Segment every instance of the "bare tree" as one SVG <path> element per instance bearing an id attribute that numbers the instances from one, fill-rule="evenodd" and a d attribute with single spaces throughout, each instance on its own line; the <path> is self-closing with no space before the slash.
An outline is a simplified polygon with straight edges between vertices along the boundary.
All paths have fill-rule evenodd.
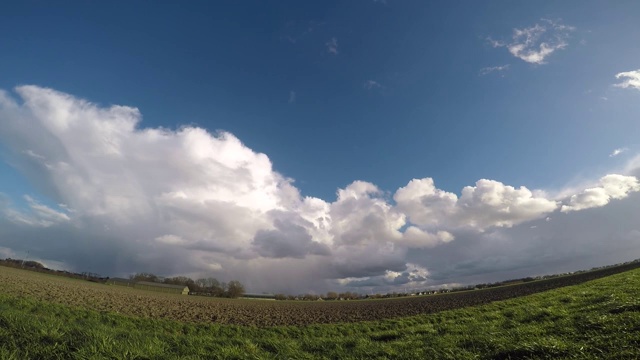
<path id="1" fill-rule="evenodd" d="M 233 280 L 235 281 L 230 281 L 227 285 L 226 293 L 228 297 L 232 298 L 236 298 L 241 296 L 244 295 L 245 291 L 244 286 L 238 281 Z"/>

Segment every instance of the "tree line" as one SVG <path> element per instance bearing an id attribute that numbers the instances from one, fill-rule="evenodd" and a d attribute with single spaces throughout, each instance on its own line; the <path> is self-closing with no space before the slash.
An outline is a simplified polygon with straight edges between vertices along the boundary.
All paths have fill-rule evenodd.
<path id="1" fill-rule="evenodd" d="M 143 273 L 132 274 L 129 278 L 133 281 L 141 281 L 154 282 L 173 285 L 189 286 L 190 294 L 194 295 L 211 296 L 218 297 L 237 298 L 243 296 L 245 292 L 244 286 L 238 281 L 234 280 L 227 283 L 218 281 L 216 278 L 211 277 L 194 280 L 188 277 L 183 276 L 169 277 L 164 278 L 151 273 Z"/>

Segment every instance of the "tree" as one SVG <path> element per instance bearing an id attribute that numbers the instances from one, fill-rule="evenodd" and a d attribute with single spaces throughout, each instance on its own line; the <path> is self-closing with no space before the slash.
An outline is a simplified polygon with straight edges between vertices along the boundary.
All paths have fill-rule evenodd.
<path id="1" fill-rule="evenodd" d="M 341 293 L 339 294 L 339 298 L 342 300 L 355 300 L 359 298 L 359 294 L 346 291 L 348 292 Z"/>
<path id="2" fill-rule="evenodd" d="M 218 280 L 212 277 L 204 278 L 198 279 L 194 282 L 199 288 L 199 292 L 207 293 L 213 296 L 219 297 L 226 296 L 225 292 L 226 284 L 224 283 L 221 284 Z"/>
<path id="3" fill-rule="evenodd" d="M 306 294 L 300 295 L 299 297 L 304 300 L 309 301 L 315 301 L 319 299 L 320 297 L 319 295 L 313 294 L 308 293 Z"/>
<path id="4" fill-rule="evenodd" d="M 24 267 L 28 267 L 38 269 L 45 269 L 45 266 L 42 264 L 38 262 L 34 261 L 26 261 L 23 263 Z"/>
<path id="5" fill-rule="evenodd" d="M 331 291 L 327 293 L 326 298 L 328 300 L 337 300 L 338 298 L 338 294 L 335 292 Z"/>
<path id="6" fill-rule="evenodd" d="M 228 297 L 233 298 L 237 298 L 243 295 L 244 295 L 245 291 L 244 286 L 238 281 L 233 280 L 235 281 L 230 281 L 227 285 L 226 293 Z"/>
<path id="7" fill-rule="evenodd" d="M 213 278 L 208 278 L 207 281 L 207 286 L 210 290 L 212 295 L 215 296 L 220 297 L 224 296 L 224 292 L 225 288 L 224 287 L 224 283 L 220 283 L 217 279 Z"/>
<path id="8" fill-rule="evenodd" d="M 204 288 L 211 288 L 211 289 L 220 287 L 220 282 L 216 279 L 212 277 L 207 278 L 198 279 L 197 281 L 198 285 Z"/>
<path id="9" fill-rule="evenodd" d="M 182 285 L 192 287 L 194 287 L 195 283 L 193 279 L 183 276 L 176 276 L 178 277 L 166 278 L 164 279 L 164 283 L 169 284 L 178 285 Z"/>

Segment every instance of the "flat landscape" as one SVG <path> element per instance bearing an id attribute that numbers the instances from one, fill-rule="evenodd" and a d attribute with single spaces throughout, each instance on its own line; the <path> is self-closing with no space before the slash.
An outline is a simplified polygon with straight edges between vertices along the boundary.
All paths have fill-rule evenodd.
<path id="1" fill-rule="evenodd" d="M 521 285 L 441 295 L 388 300 L 341 302 L 287 302 L 213 299 L 159 294 L 62 278 L 2 267 L 0 271 L 0 359 L 116 358 L 121 359 L 228 358 L 247 359 L 278 358 L 408 358 L 467 359 L 525 359 L 548 358 L 584 359 L 636 359 L 640 356 L 640 271 L 630 265 Z M 519 297 L 477 306 L 468 306 L 498 300 L 502 297 Z M 559 286 L 570 285 L 530 295 L 525 294 Z"/>
<path id="2" fill-rule="evenodd" d="M 376 320 L 410 316 L 484 304 L 494 301 L 527 295 L 564 286 L 573 285 L 640 266 L 640 262 L 567 276 L 520 284 L 487 289 L 434 295 L 375 300 L 309 302 L 305 301 L 261 301 L 173 295 L 144 291 L 117 286 L 100 284 L 2 267 L 0 280 L 6 293 L 99 311 L 105 311 L 150 318 L 161 318 L 181 321 L 260 326 L 295 325 L 307 325 L 321 323 L 334 323 Z"/>

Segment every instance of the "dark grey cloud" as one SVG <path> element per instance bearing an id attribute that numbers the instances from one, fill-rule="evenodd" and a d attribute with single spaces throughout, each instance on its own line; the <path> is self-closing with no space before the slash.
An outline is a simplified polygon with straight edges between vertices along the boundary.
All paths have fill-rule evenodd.
<path id="1" fill-rule="evenodd" d="M 259 230 L 256 234 L 252 243 L 253 247 L 261 256 L 273 258 L 283 258 L 287 257 L 298 258 L 303 258 L 308 255 L 316 255 L 327 256 L 331 255 L 331 249 L 325 244 L 313 241 L 312 237 L 305 228 L 296 224 L 279 219 L 274 220 L 275 230 Z"/>
<path id="2" fill-rule="evenodd" d="M 455 232 L 456 241 L 427 251 L 416 250 L 408 254 L 407 261 L 427 266 L 430 271 L 430 279 L 435 283 L 464 283 L 491 282 L 509 278 L 572 271 L 640 258 L 640 226 L 636 219 L 640 209 L 640 194 L 635 193 L 624 200 L 614 201 L 603 207 L 568 213 L 557 212 L 551 215 L 549 220 L 541 219 L 507 229 L 501 229 L 482 234 L 470 232 Z"/>

